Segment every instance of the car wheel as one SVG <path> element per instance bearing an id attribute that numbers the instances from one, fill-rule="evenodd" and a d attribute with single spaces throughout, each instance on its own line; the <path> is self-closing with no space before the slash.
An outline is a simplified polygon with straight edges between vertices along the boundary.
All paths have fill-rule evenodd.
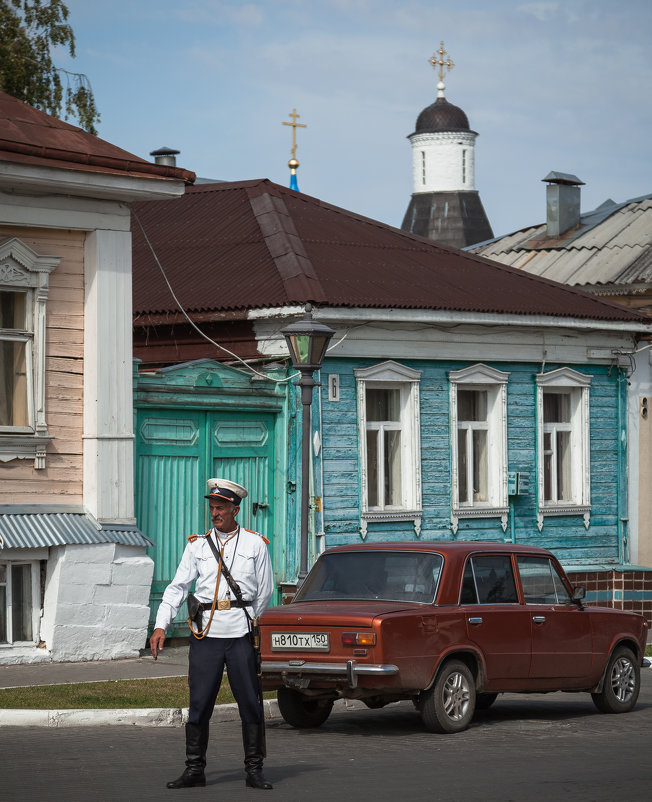
<path id="1" fill-rule="evenodd" d="M 476 696 L 474 678 L 468 666 L 460 661 L 452 660 L 445 663 L 441 669 L 433 687 L 421 693 L 419 709 L 424 725 L 429 731 L 443 733 L 455 733 L 463 731 L 469 726 L 475 710 Z"/>
<path id="2" fill-rule="evenodd" d="M 620 713 L 627 712 L 633 708 L 637 701 L 640 689 L 640 667 L 632 651 L 624 646 L 615 650 L 610 659 L 606 670 L 603 688 L 601 692 L 591 694 L 594 703 L 598 710 L 605 713 Z"/>
<path id="3" fill-rule="evenodd" d="M 278 690 L 277 695 L 278 704 L 281 715 L 287 723 L 296 728 L 315 728 L 320 726 L 326 721 L 330 714 L 333 706 L 333 700 L 315 699 L 305 696 L 294 689 L 283 687 Z"/>
<path id="4" fill-rule="evenodd" d="M 476 695 L 476 710 L 485 710 L 492 706 L 498 697 L 498 693 L 481 693 Z"/>

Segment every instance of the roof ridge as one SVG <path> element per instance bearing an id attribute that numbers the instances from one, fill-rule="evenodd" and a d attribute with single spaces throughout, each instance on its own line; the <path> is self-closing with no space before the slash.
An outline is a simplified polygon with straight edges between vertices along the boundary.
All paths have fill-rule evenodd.
<path id="1" fill-rule="evenodd" d="M 323 302 L 327 300 L 326 293 L 305 248 L 283 199 L 278 192 L 268 191 L 274 187 L 273 182 L 265 179 L 267 191 L 257 194 L 252 193 L 253 186 L 246 190 L 253 213 L 273 262 L 289 297 L 308 302 Z"/>

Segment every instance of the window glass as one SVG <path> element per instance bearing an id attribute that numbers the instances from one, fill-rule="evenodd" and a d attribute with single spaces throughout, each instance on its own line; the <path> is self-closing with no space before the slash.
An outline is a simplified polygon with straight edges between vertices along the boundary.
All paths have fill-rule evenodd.
<path id="1" fill-rule="evenodd" d="M 458 421 L 487 421 L 487 391 L 482 391 L 468 390 L 458 389 Z"/>
<path id="2" fill-rule="evenodd" d="M 385 505 L 394 506 L 400 506 L 402 497 L 401 480 L 401 454 L 400 450 L 401 440 L 401 434 L 400 430 L 390 430 L 385 432 L 385 446 L 384 450 L 385 458 Z"/>
<path id="3" fill-rule="evenodd" d="M 12 619 L 13 641 L 32 641 L 32 599 L 31 564 L 21 564 L 12 566 L 11 570 L 12 576 Z"/>
<path id="4" fill-rule="evenodd" d="M 367 430 L 367 467 L 368 479 L 367 483 L 368 499 L 368 503 L 370 507 L 375 507 L 379 505 L 378 494 L 378 443 L 379 431 Z"/>
<path id="5" fill-rule="evenodd" d="M 367 439 L 367 473 L 368 477 L 367 500 L 369 508 L 400 507 L 403 503 L 402 470 L 402 456 L 401 389 L 367 388 L 365 396 Z"/>
<path id="6" fill-rule="evenodd" d="M 26 330 L 26 324 L 25 313 L 26 307 L 26 293 L 22 292 L 13 292 L 0 290 L 0 329 L 9 329 Z"/>
<path id="7" fill-rule="evenodd" d="M 543 391 L 543 420 L 544 424 L 543 443 L 543 487 L 545 500 L 555 502 L 573 501 L 572 480 L 572 443 L 571 439 L 572 427 L 571 419 L 572 405 L 571 393 L 564 393 Z"/>
<path id="8" fill-rule="evenodd" d="M 497 506 L 501 492 L 500 471 L 504 466 L 500 447 L 496 448 L 492 454 L 489 449 L 490 432 L 494 432 L 494 442 L 502 442 L 502 439 L 496 440 L 500 423 L 495 411 L 490 416 L 491 408 L 498 408 L 499 389 L 472 389 L 458 383 L 453 402 L 456 406 L 457 430 L 456 439 L 453 443 L 453 455 L 457 463 L 456 505 L 468 506 L 493 504 Z M 499 470 L 492 477 L 492 467 Z"/>
<path id="9" fill-rule="evenodd" d="M 519 569 L 525 602 L 529 604 L 571 604 L 572 600 L 555 567 L 549 559 L 545 558 L 518 556 Z"/>
<path id="10" fill-rule="evenodd" d="M 367 421 L 392 421 L 396 422 L 400 421 L 400 389 L 374 389 L 368 388 L 366 392 L 366 407 Z"/>
<path id="11" fill-rule="evenodd" d="M 0 426 L 28 426 L 27 386 L 26 347 L 25 341 L 0 340 Z"/>
<path id="12" fill-rule="evenodd" d="M 306 601 L 326 599 L 378 599 L 424 603 L 433 603 L 443 563 L 441 555 L 421 552 L 400 553 L 388 551 L 369 551 L 362 552 L 345 552 L 322 555 L 294 598 L 298 601 Z"/>
<path id="13" fill-rule="evenodd" d="M 473 433 L 473 500 L 486 502 L 488 499 L 488 479 L 487 438 L 488 432 L 485 430 L 475 430 Z"/>
<path id="14" fill-rule="evenodd" d="M 518 603 L 518 599 L 511 562 L 509 555 L 479 555 L 471 558 L 467 563 L 463 580 L 461 597 L 462 603 L 469 604 L 508 604 Z"/>
<path id="15" fill-rule="evenodd" d="M 570 423 L 570 393 L 557 393 L 545 391 L 544 396 L 543 415 L 544 423 L 559 422 Z"/>

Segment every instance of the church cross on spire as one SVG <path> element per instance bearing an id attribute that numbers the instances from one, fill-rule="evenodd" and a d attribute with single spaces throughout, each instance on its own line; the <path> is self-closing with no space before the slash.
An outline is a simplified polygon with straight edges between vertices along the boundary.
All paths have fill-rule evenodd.
<path id="1" fill-rule="evenodd" d="M 288 126 L 292 127 L 292 138 L 291 159 L 296 161 L 296 151 L 297 147 L 296 140 L 296 129 L 299 127 L 307 128 L 307 125 L 298 123 L 295 121 L 301 117 L 297 113 L 294 107 L 292 111 L 288 116 L 292 117 L 292 122 L 282 122 L 282 124 Z"/>
<path id="2" fill-rule="evenodd" d="M 455 66 L 446 50 L 444 48 L 444 43 L 442 39 L 439 48 L 428 61 L 436 71 L 439 67 L 439 82 L 438 87 L 440 96 L 443 96 L 443 91 L 445 87 L 444 82 L 444 68 L 446 68 L 448 72 Z M 444 56 L 448 56 L 446 60 L 444 60 Z"/>

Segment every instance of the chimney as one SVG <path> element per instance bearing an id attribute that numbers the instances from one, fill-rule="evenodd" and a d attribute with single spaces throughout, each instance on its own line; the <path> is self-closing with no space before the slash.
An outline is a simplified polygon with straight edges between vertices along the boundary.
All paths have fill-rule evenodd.
<path id="1" fill-rule="evenodd" d="M 577 176 L 552 171 L 542 181 L 549 183 L 546 190 L 547 224 L 547 237 L 557 238 L 580 225 L 580 185 L 585 185 Z"/>
<path id="2" fill-rule="evenodd" d="M 161 165 L 176 167 L 176 157 L 181 151 L 164 147 L 160 148 L 160 149 L 150 152 L 150 156 L 153 156 L 156 164 Z"/>

